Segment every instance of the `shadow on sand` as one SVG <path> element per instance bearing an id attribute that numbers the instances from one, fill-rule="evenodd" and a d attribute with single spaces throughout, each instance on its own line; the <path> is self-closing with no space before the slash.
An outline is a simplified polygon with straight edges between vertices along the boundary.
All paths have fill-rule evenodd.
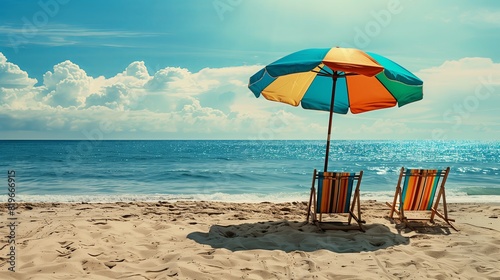
<path id="1" fill-rule="evenodd" d="M 286 252 L 299 251 L 303 251 L 308 252 L 320 250 L 327 250 L 339 253 L 349 253 L 367 251 L 375 251 L 393 246 L 410 244 L 409 238 L 393 233 L 387 226 L 380 224 L 369 224 L 363 226 L 366 232 L 355 230 L 344 231 L 340 230 L 329 230 L 325 232 L 319 231 L 315 225 L 283 220 L 285 221 L 272 221 L 224 226 L 216 225 L 211 226 L 209 232 L 192 232 L 186 237 L 201 244 L 209 245 L 214 248 L 224 248 L 233 251 L 251 250 L 255 249 L 272 250 L 281 250 Z"/>
<path id="2" fill-rule="evenodd" d="M 439 222 L 432 223 L 425 221 L 411 221 L 407 223 L 400 222 L 396 219 L 392 219 L 388 217 L 385 218 L 391 223 L 395 225 L 395 227 L 399 233 L 407 233 L 414 232 L 420 234 L 444 235 L 450 235 L 452 228 L 443 223 L 437 223 Z"/>

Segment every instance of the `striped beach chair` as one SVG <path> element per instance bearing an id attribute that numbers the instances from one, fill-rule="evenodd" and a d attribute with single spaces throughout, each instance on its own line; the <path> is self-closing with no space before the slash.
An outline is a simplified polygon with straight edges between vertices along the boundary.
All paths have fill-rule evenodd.
<path id="1" fill-rule="evenodd" d="M 389 214 L 389 218 L 393 218 L 394 213 L 398 213 L 400 221 L 406 224 L 411 220 L 427 220 L 433 223 L 435 214 L 441 218 L 455 230 L 457 230 L 451 222 L 456 221 L 448 217 L 447 207 L 445 193 L 445 185 L 450 169 L 448 166 L 445 170 L 423 169 L 406 169 L 402 166 L 392 205 L 391 203 L 386 203 L 391 209 Z M 407 212 L 422 213 L 426 214 L 426 211 L 430 216 L 423 217 L 409 218 Z M 438 211 L 438 205 L 442 199 L 443 213 Z"/>
<path id="2" fill-rule="evenodd" d="M 312 216 L 312 222 L 316 224 L 320 230 L 329 229 L 340 229 L 344 230 L 351 229 L 357 229 L 364 231 L 360 224 L 365 222 L 361 220 L 360 201 L 359 189 L 363 173 L 361 170 L 359 174 L 344 172 L 319 172 L 315 169 L 313 174 L 313 178 L 307 214 L 307 223 Z M 347 223 L 343 222 L 322 221 L 322 214 L 348 214 L 348 219 Z M 358 226 L 351 226 L 352 218 L 357 222 Z M 315 188 L 317 180 L 317 190 Z"/>

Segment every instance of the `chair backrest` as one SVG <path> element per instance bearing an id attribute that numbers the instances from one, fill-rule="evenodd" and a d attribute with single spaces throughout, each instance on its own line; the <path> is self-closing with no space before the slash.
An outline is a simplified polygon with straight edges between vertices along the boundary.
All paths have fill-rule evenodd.
<path id="1" fill-rule="evenodd" d="M 450 169 L 448 168 L 444 170 L 424 169 L 402 169 L 401 175 L 404 179 L 402 188 L 400 210 L 402 206 L 404 210 L 415 211 L 432 210 L 434 199 L 439 187 L 443 187 Z"/>
<path id="2" fill-rule="evenodd" d="M 353 184 L 357 181 L 358 183 L 361 177 L 355 173 L 341 172 L 318 172 L 316 176 L 318 183 L 316 210 L 317 213 L 349 213 L 350 209 L 352 191 L 360 184 Z"/>

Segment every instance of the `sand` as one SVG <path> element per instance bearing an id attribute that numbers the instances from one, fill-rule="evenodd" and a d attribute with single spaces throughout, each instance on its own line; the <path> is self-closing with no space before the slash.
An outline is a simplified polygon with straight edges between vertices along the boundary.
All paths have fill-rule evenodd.
<path id="1" fill-rule="evenodd" d="M 17 211 L 15 272 L 9 271 L 9 230 L 8 211 L 5 204 L 0 204 L 0 233 L 0 279 L 237 279 L 500 279 L 500 204 L 449 204 L 449 215 L 456 220 L 457 233 L 438 218 L 435 224 L 426 223 L 411 229 L 387 219 L 388 209 L 382 202 L 361 201 L 365 232 L 336 230 L 321 232 L 313 225 L 304 223 L 307 206 L 305 202 L 283 203 L 236 203 L 179 201 L 174 203 L 167 202 L 100 203 L 20 203 Z"/>

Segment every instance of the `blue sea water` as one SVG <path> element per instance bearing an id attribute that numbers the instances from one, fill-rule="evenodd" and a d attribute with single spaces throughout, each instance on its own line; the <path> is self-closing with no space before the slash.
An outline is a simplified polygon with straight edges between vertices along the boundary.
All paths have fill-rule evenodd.
<path id="1" fill-rule="evenodd" d="M 0 193 L 0 201 L 7 202 L 7 171 L 15 170 L 17 201 L 98 202 L 114 201 L 207 200 L 250 202 L 267 201 L 304 201 L 308 199 L 313 169 L 322 170 L 324 162 L 325 141 L 238 141 L 193 140 L 137 141 L 91 141 L 85 140 L 63 141 L 43 141 L 8 140 L 0 142 L 0 175 L 0 185 L 6 185 Z M 479 202 L 500 201 L 500 142 L 452 141 L 333 141 L 331 148 L 329 170 L 358 172 L 364 170 L 361 188 L 362 199 L 373 199 L 389 201 L 393 195 L 400 168 L 452 168 L 447 183 L 447 201 L 475 201 Z"/>

